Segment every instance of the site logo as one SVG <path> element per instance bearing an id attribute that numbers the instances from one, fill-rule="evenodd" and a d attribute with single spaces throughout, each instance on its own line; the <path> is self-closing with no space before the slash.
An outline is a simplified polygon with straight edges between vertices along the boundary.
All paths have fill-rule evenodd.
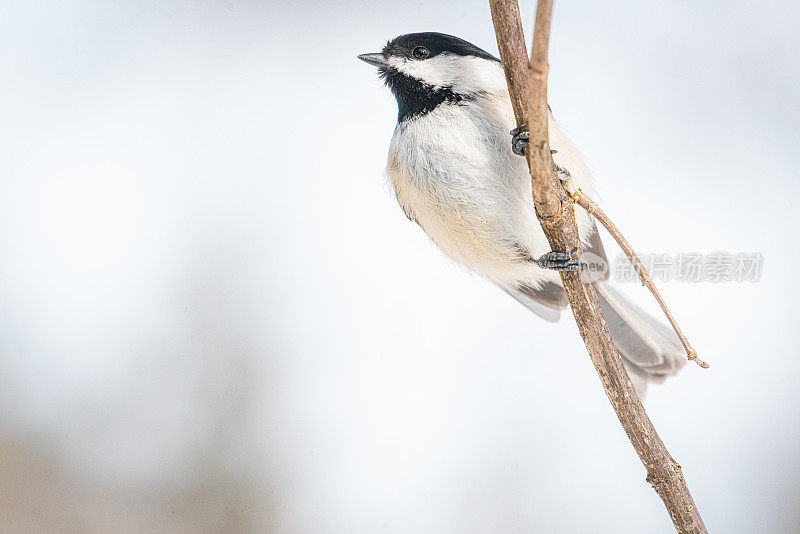
<path id="1" fill-rule="evenodd" d="M 580 278 L 583 283 L 590 283 L 602 280 L 608 277 L 610 270 L 608 263 L 605 259 L 591 252 L 584 252 L 580 258 Z"/>

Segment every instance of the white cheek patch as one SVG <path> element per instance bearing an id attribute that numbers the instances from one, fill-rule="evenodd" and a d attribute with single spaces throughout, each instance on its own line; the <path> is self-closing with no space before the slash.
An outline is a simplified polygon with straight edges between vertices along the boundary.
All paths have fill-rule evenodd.
<path id="1" fill-rule="evenodd" d="M 460 56 L 446 53 L 442 53 L 432 58 L 424 60 L 414 60 L 405 58 L 393 57 L 389 59 L 389 64 L 400 72 L 435 88 L 451 87 L 455 93 L 468 94 L 505 90 L 506 84 L 502 68 L 499 63 L 474 56 Z"/>

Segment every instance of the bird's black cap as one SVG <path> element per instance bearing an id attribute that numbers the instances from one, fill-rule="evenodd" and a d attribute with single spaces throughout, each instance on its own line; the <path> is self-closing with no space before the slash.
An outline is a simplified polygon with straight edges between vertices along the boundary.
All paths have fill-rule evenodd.
<path id="1" fill-rule="evenodd" d="M 434 57 L 439 54 L 446 53 L 461 56 L 472 56 L 500 62 L 497 58 L 480 48 L 460 38 L 451 35 L 435 32 L 423 32 L 406 34 L 397 37 L 387 43 L 381 52 L 385 57 L 394 56 L 412 57 L 414 49 L 421 46 L 425 47 L 429 52 L 429 57 Z"/>

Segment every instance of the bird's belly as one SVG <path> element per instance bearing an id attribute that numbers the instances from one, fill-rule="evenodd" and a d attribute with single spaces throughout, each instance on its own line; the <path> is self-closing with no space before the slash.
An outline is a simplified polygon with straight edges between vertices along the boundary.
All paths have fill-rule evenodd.
<path id="1" fill-rule="evenodd" d="M 426 182 L 425 187 L 396 168 L 393 170 L 390 162 L 389 175 L 399 203 L 408 216 L 419 224 L 429 237 L 446 255 L 480 275 L 502 285 L 515 285 L 521 280 L 532 279 L 540 269 L 529 261 L 526 251 L 540 254 L 546 251 L 546 241 L 540 227 L 534 218 L 530 221 L 514 216 L 520 209 L 489 195 L 472 194 L 458 198 L 449 190 L 440 192 L 435 185 Z M 523 240 L 514 239 L 515 230 L 530 228 Z M 530 244 L 540 234 L 540 246 Z"/>

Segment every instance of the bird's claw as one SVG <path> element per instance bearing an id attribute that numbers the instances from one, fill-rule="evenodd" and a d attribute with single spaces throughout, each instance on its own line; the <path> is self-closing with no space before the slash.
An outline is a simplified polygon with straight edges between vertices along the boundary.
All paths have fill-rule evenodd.
<path id="1" fill-rule="evenodd" d="M 521 124 L 509 132 L 512 136 L 512 150 L 514 154 L 521 156 L 525 156 L 524 149 L 529 147 L 529 137 L 530 135 L 528 129 L 527 124 Z M 551 149 L 549 153 L 553 154 L 557 153 L 557 150 Z"/>
<path id="2" fill-rule="evenodd" d="M 540 267 L 546 269 L 558 271 L 579 271 L 581 267 L 578 259 L 574 259 L 572 253 L 562 252 L 553 252 L 551 251 L 541 256 L 535 263 Z"/>
<path id="3" fill-rule="evenodd" d="M 526 124 L 523 124 L 510 131 L 512 138 L 512 151 L 517 155 L 524 156 L 524 148 L 529 147 L 529 134 Z"/>

